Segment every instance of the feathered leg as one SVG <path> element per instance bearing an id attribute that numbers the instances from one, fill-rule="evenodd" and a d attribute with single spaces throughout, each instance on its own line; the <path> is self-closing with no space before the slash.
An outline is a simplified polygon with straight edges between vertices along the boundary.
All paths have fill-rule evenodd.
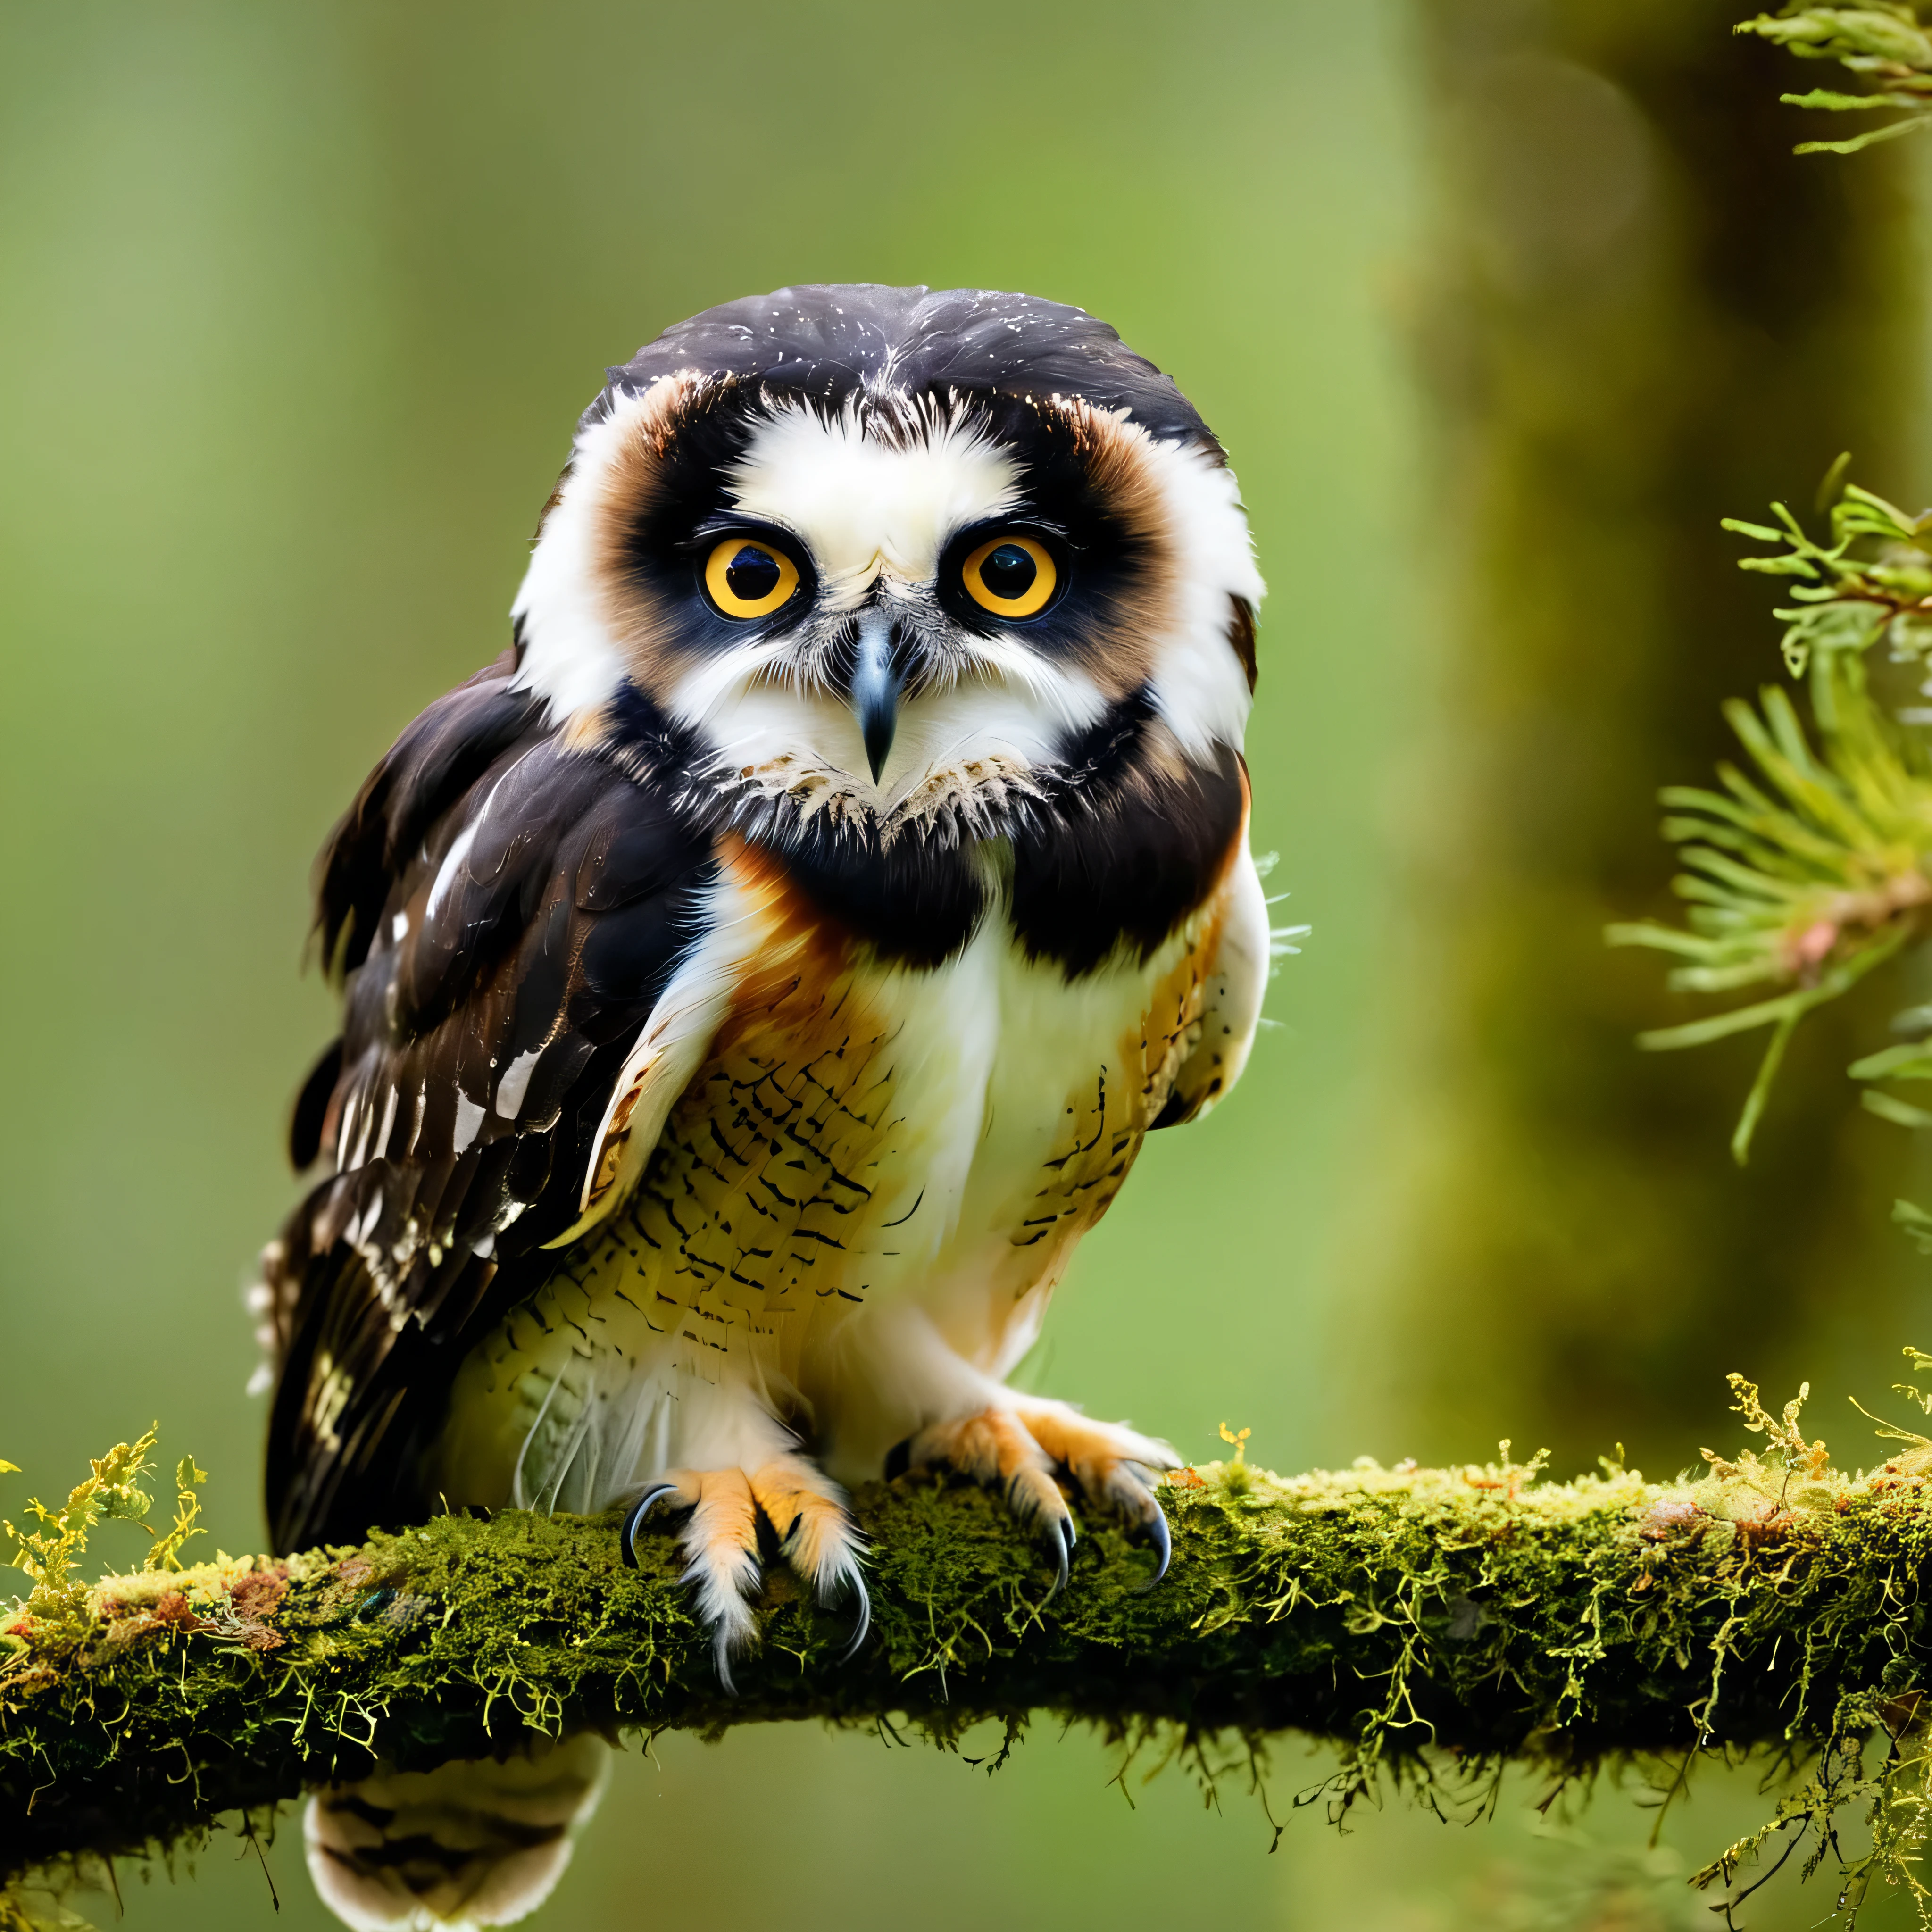
<path id="1" fill-rule="evenodd" d="M 910 1468 L 944 1463 L 988 1487 L 1000 1488 L 1018 1522 L 1040 1532 L 1059 1570 L 1057 1588 L 1064 1585 L 1077 1532 L 1060 1480 L 1061 1473 L 1090 1506 L 1144 1534 L 1156 1552 L 1156 1566 L 1149 1587 L 1166 1574 L 1172 1546 L 1166 1521 L 1155 1492 L 1155 1472 L 1178 1466 L 1179 1459 L 1169 1446 L 1120 1425 L 1093 1422 L 1068 1405 L 1023 1397 L 1001 1389 L 996 1402 L 963 1417 L 926 1426 L 910 1440 L 904 1455 Z"/>
<path id="2" fill-rule="evenodd" d="M 701 1617 L 712 1633 L 718 1674 L 728 1693 L 734 1689 L 730 1663 L 756 1645 L 757 1628 L 751 1605 L 762 1583 L 758 1529 L 761 1520 L 775 1533 L 784 1562 L 809 1584 L 818 1601 L 830 1607 L 849 1598 L 857 1610 L 854 1648 L 869 1628 L 869 1604 L 860 1567 L 864 1545 L 848 1508 L 845 1492 L 799 1450 L 790 1434 L 747 1390 L 726 1388 L 687 1392 L 676 1445 L 686 1460 L 652 1477 L 630 1506 L 622 1528 L 624 1557 L 634 1562 L 637 1539 L 655 1513 L 687 1512 L 677 1536 Z"/>

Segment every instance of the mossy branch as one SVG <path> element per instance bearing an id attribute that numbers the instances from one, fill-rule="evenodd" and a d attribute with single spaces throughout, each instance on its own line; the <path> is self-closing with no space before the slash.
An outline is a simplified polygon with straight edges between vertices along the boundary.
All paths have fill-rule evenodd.
<path id="1" fill-rule="evenodd" d="M 1835 1812 L 1863 1803 L 1876 1826 L 1868 1870 L 1900 1871 L 1927 1794 L 1918 1725 L 1925 1616 L 1918 1580 L 1932 1552 L 1932 1443 L 1904 1430 L 1903 1450 L 1870 1474 L 1846 1475 L 1739 1382 L 1739 1409 L 1768 1447 L 1664 1485 L 1618 1466 L 1564 1484 L 1540 1480 L 1540 1459 L 1442 1470 L 1376 1466 L 1282 1478 L 1235 1462 L 1178 1472 L 1162 1487 L 1175 1541 L 1172 1574 L 1148 1592 L 1149 1554 L 1105 1525 L 1088 1524 L 1065 1593 L 994 1497 L 968 1486 L 908 1480 L 863 1490 L 856 1506 L 870 1541 L 874 1634 L 860 1657 L 844 1660 L 848 1616 L 812 1605 L 775 1568 L 762 1606 L 763 1647 L 723 1696 L 668 1536 L 649 1540 L 638 1569 L 620 1562 L 615 1522 L 507 1512 L 490 1521 L 448 1516 L 350 1549 L 107 1576 L 76 1600 L 12 1613 L 0 1676 L 0 1874 L 193 1842 L 222 1810 L 264 1808 L 384 1757 L 418 1768 L 571 1727 L 701 1730 L 783 1718 L 914 1724 L 946 1744 L 988 1718 L 1016 1732 L 1036 1714 L 1086 1720 L 1127 1742 L 1163 1736 L 1208 1761 L 1250 1762 L 1270 1736 L 1291 1730 L 1340 1742 L 1341 1766 L 1320 1789 L 1342 1807 L 1384 1779 L 1474 1778 L 1506 1758 L 1531 1759 L 1568 1778 L 1624 1754 L 1695 1754 L 1766 1744 L 1787 1755 L 1793 1788 L 1767 1834 L 1823 1838 Z M 1728 1881 L 1743 1851 L 1735 1846 L 1706 1876 Z"/>
<path id="2" fill-rule="evenodd" d="M 1704 1476 L 1654 1484 L 1617 1464 L 1564 1484 L 1540 1480 L 1540 1459 L 1436 1470 L 1406 1465 L 1280 1478 L 1235 1461 L 1178 1472 L 1162 1489 L 1175 1544 L 1171 1575 L 1150 1592 L 1147 1552 L 1106 1525 L 1088 1524 L 1064 1593 L 997 1500 L 974 1487 L 928 1481 L 869 1486 L 855 1501 L 871 1546 L 872 1639 L 848 1658 L 846 1623 L 773 1570 L 760 1610 L 761 1647 L 724 1696 L 668 1538 L 650 1542 L 635 1569 L 619 1562 L 616 1521 L 505 1512 L 492 1520 L 446 1516 L 350 1548 L 180 1566 L 202 1472 L 181 1463 L 176 1520 L 139 1571 L 83 1584 L 76 1565 L 101 1521 L 146 1515 L 139 1480 L 152 1436 L 110 1453 L 58 1510 L 33 1504 L 14 1554 L 33 1589 L 0 1620 L 0 1928 L 28 1923 L 5 1885 L 32 1871 L 194 1843 L 224 1810 L 258 1811 L 382 1759 L 418 1769 L 574 1728 L 703 1730 L 785 1718 L 913 1724 L 947 1745 L 988 1719 L 1013 1736 L 1036 1714 L 1084 1720 L 1130 1744 L 1162 1735 L 1202 1760 L 1255 1764 L 1270 1738 L 1296 1732 L 1340 1745 L 1340 1766 L 1310 1792 L 1342 1809 L 1384 1780 L 1481 1779 L 1504 1760 L 1532 1760 L 1567 1780 L 1629 1754 L 1672 1759 L 1768 1746 L 1789 1773 L 1775 1816 L 1698 1875 L 1726 1885 L 1767 1849 L 1837 1859 L 1849 1910 L 1881 1878 L 1932 1904 L 1916 1870 L 1932 1814 L 1923 1576 L 1932 1555 L 1932 1438 L 1884 1424 L 1898 1451 L 1874 1471 L 1847 1474 L 1737 1377 L 1737 1408 L 1766 1451 L 1706 1457 Z M 1781 691 L 1731 716 L 1760 776 L 1666 795 L 1684 856 L 1690 929 L 1625 926 L 1612 936 L 1680 956 L 1679 986 L 1712 992 L 1769 983 L 1774 995 L 1648 1038 L 1670 1047 L 1768 1024 L 1773 1040 L 1738 1130 L 1741 1156 L 1792 1028 L 1923 932 L 1932 891 L 1932 764 L 1866 691 L 1864 653 L 1883 638 L 1895 659 L 1932 663 L 1932 516 L 1915 519 L 1842 481 L 1825 544 L 1779 508 L 1780 526 L 1730 526 L 1781 549 L 1745 566 L 1793 580 L 1784 646 L 1793 676 L 1810 676 L 1819 752 Z M 1860 7 L 1789 5 L 1738 28 L 1850 70 L 1869 91 L 1784 96 L 1832 112 L 1902 110 L 1902 118 L 1806 150 L 1850 152 L 1932 118 L 1932 40 L 1911 4 L 1873 0 Z M 1932 1078 L 1932 1047 L 1910 1042 L 1858 1063 L 1860 1078 Z M 1870 1846 L 1847 1852 L 1838 1821 L 1862 1807 Z M 1873 1093 L 1874 1110 L 1921 1126 L 1932 1114 Z M 1900 1203 L 1900 1220 L 1932 1250 L 1932 1216 Z"/>

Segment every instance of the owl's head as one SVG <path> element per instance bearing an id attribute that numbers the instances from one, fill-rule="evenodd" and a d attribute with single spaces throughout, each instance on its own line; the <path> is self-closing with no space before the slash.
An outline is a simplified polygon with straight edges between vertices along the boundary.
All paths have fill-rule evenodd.
<path id="1" fill-rule="evenodd" d="M 1162 735 L 1173 755 L 1198 760 L 1240 745 L 1254 677 L 1253 612 L 1262 592 L 1234 479 L 1214 436 L 1172 382 L 1084 311 L 1018 295 L 856 285 L 797 287 L 716 308 L 668 331 L 618 369 L 584 416 L 514 608 L 523 683 L 545 699 L 560 725 L 592 736 L 614 729 L 638 698 L 701 748 L 720 784 L 884 819 L 1014 784 L 1070 758 L 1126 714 Z"/>

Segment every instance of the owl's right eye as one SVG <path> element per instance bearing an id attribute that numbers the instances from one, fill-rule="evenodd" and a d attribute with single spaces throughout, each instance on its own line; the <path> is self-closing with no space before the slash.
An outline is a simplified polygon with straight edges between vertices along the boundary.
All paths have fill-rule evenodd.
<path id="1" fill-rule="evenodd" d="M 1059 576 L 1052 555 L 1036 538 L 1010 532 L 978 545 L 965 560 L 961 570 L 964 588 L 976 606 L 998 616 L 1022 620 L 1036 615 L 1052 602 Z"/>
<path id="2" fill-rule="evenodd" d="M 722 615 L 739 620 L 767 616 L 782 608 L 796 592 L 800 580 L 797 566 L 778 548 L 763 540 L 735 535 L 720 541 L 710 551 L 703 572 L 705 587 L 712 604 Z"/>

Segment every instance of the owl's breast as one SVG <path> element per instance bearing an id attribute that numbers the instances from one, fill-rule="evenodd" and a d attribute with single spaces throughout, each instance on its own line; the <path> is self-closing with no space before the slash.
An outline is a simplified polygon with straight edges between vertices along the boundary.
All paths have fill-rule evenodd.
<path id="1" fill-rule="evenodd" d="M 1077 978 L 1030 953 L 1011 921 L 989 914 L 952 958 L 931 968 L 885 959 L 742 850 L 730 860 L 764 909 L 765 939 L 698 1071 L 676 1101 L 635 1189 L 466 1364 L 461 1443 L 446 1459 L 471 1468 L 517 1459 L 504 1486 L 516 1495 L 598 1495 L 587 1468 L 635 1466 L 628 1422 L 686 1378 L 754 1385 L 778 1414 L 831 1426 L 844 1383 L 841 1339 L 852 1326 L 916 1304 L 959 1357 L 997 1375 L 1024 1352 L 1076 1244 L 1115 1196 L 1196 1033 L 1218 916 L 1204 910 L 1144 962 L 1130 958 Z M 534 1473 L 571 1470 L 565 1487 Z"/>
<path id="2" fill-rule="evenodd" d="M 881 955 L 796 893 L 777 908 L 772 946 L 741 991 L 704 1066 L 676 1105 L 640 1184 L 608 1236 L 635 1274 L 632 1295 L 692 1371 L 711 1378 L 748 1348 L 765 1374 L 796 1383 L 832 1333 L 866 1306 L 910 1295 L 929 1304 L 963 1354 L 992 1365 L 1009 1352 L 1015 1308 L 1061 1270 L 1075 1242 L 1111 1204 L 1168 1090 L 1198 1021 L 1214 920 L 1190 919 L 1156 950 L 1072 979 L 1056 960 L 1034 957 L 996 896 L 964 945 L 937 966 L 910 965 Z"/>

